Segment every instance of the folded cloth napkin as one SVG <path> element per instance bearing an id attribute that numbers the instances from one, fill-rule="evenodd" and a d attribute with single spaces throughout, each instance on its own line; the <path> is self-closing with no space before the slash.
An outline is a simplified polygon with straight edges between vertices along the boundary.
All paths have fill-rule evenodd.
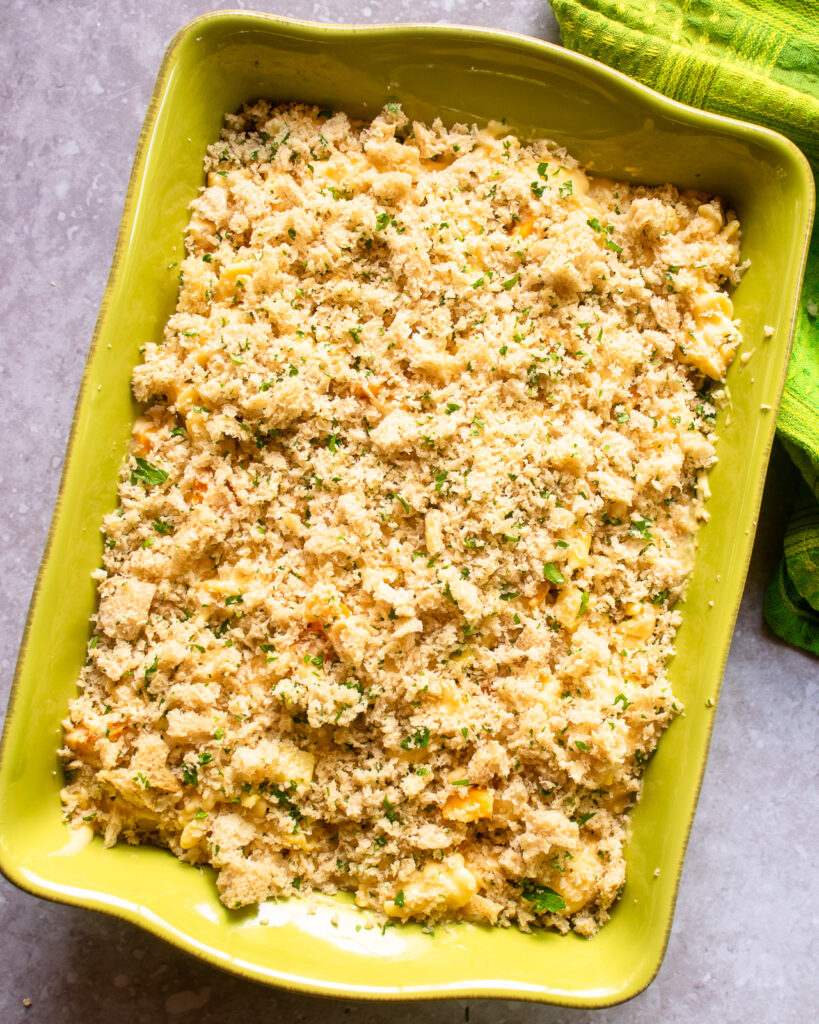
<path id="1" fill-rule="evenodd" d="M 657 90 L 690 105 L 765 125 L 787 136 L 801 148 L 819 179 L 819 0 L 550 0 L 566 46 L 607 64 Z M 785 534 L 784 552 L 765 596 L 764 613 L 771 628 L 784 640 L 819 655 L 819 321 L 819 225 L 812 236 L 789 367 L 777 426 L 779 437 L 804 478 L 801 495 Z"/>

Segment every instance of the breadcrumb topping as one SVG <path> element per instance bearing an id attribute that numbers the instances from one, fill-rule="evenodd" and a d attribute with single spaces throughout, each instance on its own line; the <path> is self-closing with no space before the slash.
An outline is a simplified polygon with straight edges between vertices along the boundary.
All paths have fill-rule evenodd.
<path id="1" fill-rule="evenodd" d="M 232 116 L 206 158 L 207 185 L 193 204 L 177 309 L 133 373 L 134 394 L 144 407 L 119 484 L 119 507 L 106 520 L 95 630 L 65 730 L 66 815 L 115 841 L 158 843 L 186 862 L 213 864 L 222 901 L 232 908 L 296 892 L 347 890 L 384 919 L 464 920 L 594 933 L 624 884 L 623 843 L 645 765 L 669 721 L 681 710 L 664 673 L 680 617 L 673 607 L 691 568 L 694 535 L 704 515 L 702 477 L 714 460 L 715 381 L 722 380 L 740 339 L 726 287 L 738 280 L 739 224 L 716 198 L 589 177 L 569 154 L 544 139 L 525 144 L 507 128 L 411 123 L 395 104 L 364 125 L 338 112 L 260 102 Z"/>

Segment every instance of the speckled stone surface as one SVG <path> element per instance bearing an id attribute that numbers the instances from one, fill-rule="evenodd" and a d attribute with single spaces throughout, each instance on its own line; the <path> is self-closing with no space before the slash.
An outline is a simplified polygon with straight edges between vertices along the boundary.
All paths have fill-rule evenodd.
<path id="1" fill-rule="evenodd" d="M 807 1022 L 817 1015 L 817 892 L 816 697 L 819 662 L 777 642 L 761 622 L 761 596 L 779 545 L 795 476 L 782 452 L 774 451 L 750 573 L 725 676 L 706 776 L 684 870 L 676 915 L 665 961 L 654 984 L 629 1004 L 593 1013 L 512 1002 L 463 1001 L 386 1004 L 337 1002 L 280 992 L 224 975 L 120 921 L 36 900 L 0 879 L 0 1020 L 1 1024 L 193 1021 L 202 1024 L 258 1019 L 300 1022 L 460 1022 L 627 1022 L 633 1024 Z M 135 147 L 162 52 L 178 27 L 212 5 L 191 0 L 4 0 L 0 5 L 0 222 L 4 227 L 0 280 L 0 483 L 2 499 L 0 522 L 0 706 L 5 706 L 27 607 L 48 529 L 77 389 L 107 275 Z M 556 24 L 544 0 L 370 0 L 357 7 L 338 0 L 284 0 L 257 8 L 310 20 L 372 22 L 443 21 L 500 27 L 559 41 Z"/>

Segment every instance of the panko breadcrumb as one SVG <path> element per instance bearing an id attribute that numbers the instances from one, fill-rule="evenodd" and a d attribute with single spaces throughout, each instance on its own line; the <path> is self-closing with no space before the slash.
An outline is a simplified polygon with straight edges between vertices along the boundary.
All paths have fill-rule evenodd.
<path id="1" fill-rule="evenodd" d="M 646 762 L 679 705 L 664 673 L 680 617 L 673 608 L 691 568 L 694 535 L 703 516 L 701 477 L 714 460 L 714 383 L 722 380 L 740 339 L 725 286 L 738 281 L 739 224 L 716 198 L 589 177 L 566 152 L 546 140 L 524 143 L 507 128 L 413 123 L 392 103 L 369 125 L 314 107 L 257 103 L 232 116 L 206 158 L 207 186 L 193 204 L 178 302 L 161 340 L 147 342 L 132 385 L 145 410 L 136 423 L 115 512 L 106 518 L 95 629 L 65 730 L 65 812 L 72 823 L 91 822 L 106 842 L 159 843 L 188 863 L 214 865 L 221 900 L 230 908 L 285 895 L 348 890 L 383 919 L 454 919 L 594 933 L 623 887 L 628 817 Z"/>

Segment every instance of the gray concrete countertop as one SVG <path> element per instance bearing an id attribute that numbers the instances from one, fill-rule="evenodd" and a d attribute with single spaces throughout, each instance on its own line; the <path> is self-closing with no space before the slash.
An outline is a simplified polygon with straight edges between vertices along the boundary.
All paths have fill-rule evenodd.
<path id="1" fill-rule="evenodd" d="M 375 1021 L 484 1022 L 712 1022 L 798 1022 L 814 1019 L 819 992 L 816 962 L 816 702 L 819 662 L 776 641 L 761 621 L 761 598 L 779 547 L 795 478 L 787 459 L 776 449 L 768 480 L 754 555 L 724 681 L 706 776 L 687 856 L 672 934 L 663 966 L 653 984 L 630 1004 L 592 1013 L 513 1002 L 463 1001 L 389 1004 L 337 1002 L 279 992 L 220 973 L 121 921 L 35 899 L 0 879 L 0 1021 L 54 1023 L 194 1021 L 201 1024 L 257 1018 L 311 1022 Z M 133 155 L 160 58 L 177 27 L 214 6 L 201 0 L 3 0 L 2 9 L 0 105 L 0 222 L 6 225 L 0 277 L 0 306 L 4 311 L 0 355 L 0 482 L 2 489 L 0 564 L 0 706 L 4 708 L 28 604 L 50 520 L 76 395 L 109 267 Z M 339 0 L 258 0 L 257 8 L 310 20 L 372 22 L 445 21 L 499 27 L 559 41 L 556 24 L 544 0 L 364 0 L 355 8 Z"/>

